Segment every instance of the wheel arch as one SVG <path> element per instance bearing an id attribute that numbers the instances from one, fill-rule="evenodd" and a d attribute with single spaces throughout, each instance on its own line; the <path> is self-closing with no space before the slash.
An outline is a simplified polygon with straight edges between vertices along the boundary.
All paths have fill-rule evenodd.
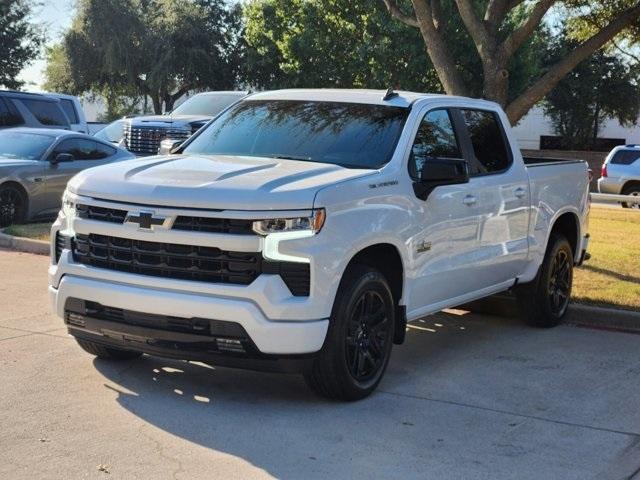
<path id="1" fill-rule="evenodd" d="M 366 246 L 357 251 L 350 259 L 343 273 L 343 277 L 350 267 L 357 264 L 364 265 L 374 268 L 382 273 L 387 280 L 394 300 L 395 308 L 395 327 L 394 343 L 399 344 L 404 341 L 406 326 L 406 308 L 400 304 L 404 293 L 405 277 L 405 270 L 400 250 L 394 244 L 383 242 Z"/>
<path id="2" fill-rule="evenodd" d="M 0 182 L 0 189 L 4 187 L 8 187 L 8 186 L 16 188 L 22 194 L 23 200 L 25 204 L 25 220 L 28 220 L 30 217 L 30 208 L 29 195 L 27 190 L 19 181 L 13 180 L 7 180 Z"/>
<path id="3" fill-rule="evenodd" d="M 545 248 L 545 252 L 548 247 L 551 236 L 555 233 L 563 234 L 568 241 L 572 249 L 574 260 L 581 254 L 578 251 L 580 244 L 580 231 L 581 229 L 579 217 L 574 211 L 565 211 L 557 216 L 551 225 Z"/>

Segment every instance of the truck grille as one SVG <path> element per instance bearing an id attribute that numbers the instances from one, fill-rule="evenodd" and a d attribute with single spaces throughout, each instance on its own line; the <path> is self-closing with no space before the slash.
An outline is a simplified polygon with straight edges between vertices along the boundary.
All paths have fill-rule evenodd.
<path id="1" fill-rule="evenodd" d="M 190 129 L 183 129 L 143 126 L 133 126 L 129 123 L 126 123 L 124 129 L 124 136 L 127 149 L 133 153 L 143 155 L 157 155 L 161 141 L 166 138 L 170 138 L 178 140 L 184 140 L 190 137 L 192 133 Z"/>
<path id="2" fill-rule="evenodd" d="M 72 243 L 74 261 L 94 267 L 165 278 L 232 284 L 248 285 L 262 273 L 279 274 L 294 296 L 308 296 L 310 287 L 310 274 L 309 265 L 290 262 L 272 262 L 264 260 L 260 252 L 238 252 L 226 251 L 213 247 L 196 246 L 145 241 L 94 234 L 84 235 L 78 233 Z"/>
<path id="3" fill-rule="evenodd" d="M 253 224 L 253 220 L 188 216 L 179 215 L 176 219 L 172 227 L 173 230 L 191 231 L 211 233 L 220 233 L 242 235 L 256 235 L 252 228 Z M 85 219 L 104 222 L 123 224 L 126 218 L 128 210 L 94 206 L 96 205 L 78 204 L 76 207 L 78 217 Z"/>

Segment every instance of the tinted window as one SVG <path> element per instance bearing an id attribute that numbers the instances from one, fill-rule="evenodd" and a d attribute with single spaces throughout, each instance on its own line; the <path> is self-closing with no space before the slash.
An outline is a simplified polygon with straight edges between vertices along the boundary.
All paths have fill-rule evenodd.
<path id="1" fill-rule="evenodd" d="M 79 121 L 76 109 L 73 101 L 66 99 L 60 99 L 60 105 L 64 112 L 68 118 L 70 123 L 76 124 L 80 122 Z"/>
<path id="2" fill-rule="evenodd" d="M 203 130 L 184 151 L 188 153 L 241 155 L 281 158 L 336 164 L 356 168 L 379 168 L 390 160 L 404 124 L 408 110 L 404 108 L 377 105 L 328 102 L 274 100 L 270 101 L 256 101 L 241 102 L 226 112 Z"/>
<path id="3" fill-rule="evenodd" d="M 460 159 L 462 156 L 454 130 L 450 116 L 447 110 L 435 110 L 427 113 L 421 122 L 416 135 L 412 148 L 409 167 L 411 176 L 417 178 L 419 173 L 422 169 L 423 165 L 428 158 L 455 158 Z"/>
<path id="4" fill-rule="evenodd" d="M 468 130 L 469 135 L 478 164 L 470 166 L 471 173 L 481 174 L 501 171 L 507 169 L 510 163 L 510 155 L 501 128 L 499 119 L 494 112 L 475 110 L 461 110 L 462 115 Z"/>
<path id="5" fill-rule="evenodd" d="M 121 141 L 124 135 L 124 120 L 116 120 L 94 134 L 94 137 L 98 138 L 105 141 L 112 142 L 116 143 Z"/>
<path id="6" fill-rule="evenodd" d="M 21 99 L 20 101 L 25 105 L 41 124 L 46 125 L 68 126 L 69 122 L 65 115 L 61 109 L 58 102 L 45 101 L 34 99 Z"/>
<path id="7" fill-rule="evenodd" d="M 6 102 L 0 98 L 0 126 L 14 126 L 22 124 L 23 120 L 13 105 L 10 100 Z"/>
<path id="8" fill-rule="evenodd" d="M 68 153 L 74 156 L 75 160 L 92 160 L 105 158 L 116 151 L 109 152 L 110 147 L 98 143 L 94 141 L 82 138 L 73 138 L 71 139 L 63 140 L 55 147 L 51 155 L 52 159 L 60 153 Z"/>
<path id="9" fill-rule="evenodd" d="M 218 94 L 205 94 L 201 95 L 197 95 L 187 100 L 175 109 L 170 115 L 200 115 L 213 117 L 232 104 L 240 99 L 244 95 Z"/>
<path id="10" fill-rule="evenodd" d="M 116 149 L 110 146 L 98 142 L 94 142 L 94 149 L 92 155 L 92 159 L 101 159 L 106 158 L 115 154 L 116 153 Z"/>
<path id="11" fill-rule="evenodd" d="M 630 165 L 637 161 L 640 157 L 640 151 L 621 150 L 616 153 L 612 158 L 610 162 L 611 164 L 615 164 Z"/>
<path id="12" fill-rule="evenodd" d="M 0 131 L 0 157 L 18 159 L 40 160 L 53 141 L 55 137 L 46 135 L 18 132 L 9 129 Z"/>

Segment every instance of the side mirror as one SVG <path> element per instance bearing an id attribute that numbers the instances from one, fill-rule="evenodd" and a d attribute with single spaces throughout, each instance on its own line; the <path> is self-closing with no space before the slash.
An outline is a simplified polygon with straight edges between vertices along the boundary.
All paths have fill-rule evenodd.
<path id="1" fill-rule="evenodd" d="M 429 195 L 435 188 L 439 186 L 469 183 L 468 166 L 466 160 L 454 159 L 428 158 L 424 163 L 420 172 L 420 180 L 414 183 L 414 191 L 417 197 L 423 200 L 427 199 Z"/>
<path id="2" fill-rule="evenodd" d="M 159 155 L 166 155 L 174 152 L 174 150 L 184 143 L 184 139 L 177 139 L 165 138 L 160 142 L 160 146 L 158 152 Z"/>
<path id="3" fill-rule="evenodd" d="M 67 153 L 59 153 L 49 162 L 54 165 L 55 165 L 62 162 L 67 162 L 74 161 L 75 157 L 71 154 Z"/>

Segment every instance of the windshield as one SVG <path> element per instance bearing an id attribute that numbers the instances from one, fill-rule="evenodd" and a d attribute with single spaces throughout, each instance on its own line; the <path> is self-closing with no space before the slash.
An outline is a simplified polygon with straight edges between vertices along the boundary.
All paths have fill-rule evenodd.
<path id="1" fill-rule="evenodd" d="M 240 99 L 245 94 L 198 94 L 187 100 L 171 112 L 171 116 L 182 115 L 196 115 L 213 117 L 232 104 Z"/>
<path id="2" fill-rule="evenodd" d="M 390 161 L 409 109 L 379 105 L 330 102 L 276 100 L 272 101 L 244 101 L 231 108 L 199 134 L 185 149 L 185 153 L 238 155 L 270 157 L 336 164 L 353 168 L 379 168 Z"/>
<path id="3" fill-rule="evenodd" d="M 17 132 L 13 132 L 10 130 L 0 131 L 0 156 L 7 158 L 37 160 L 41 159 L 45 152 L 55 139 L 55 137 L 46 135 Z"/>
<path id="4" fill-rule="evenodd" d="M 115 143 L 119 143 L 122 139 L 124 135 L 124 120 L 120 119 L 113 122 L 105 127 L 94 134 L 94 137 L 109 142 Z"/>

